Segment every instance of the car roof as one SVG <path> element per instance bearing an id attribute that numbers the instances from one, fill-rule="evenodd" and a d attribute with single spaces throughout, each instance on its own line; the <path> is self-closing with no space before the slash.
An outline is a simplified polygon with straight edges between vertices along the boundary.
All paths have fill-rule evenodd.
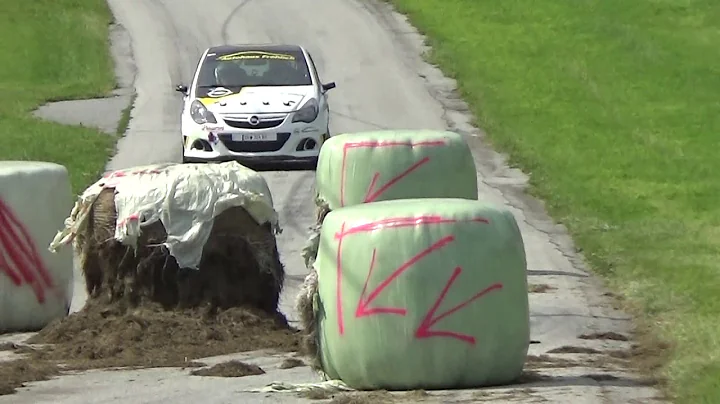
<path id="1" fill-rule="evenodd" d="M 246 51 L 275 52 L 302 52 L 303 48 L 301 46 L 292 44 L 227 44 L 223 45 L 219 45 L 208 48 L 207 53 L 217 53 L 222 54 Z"/>

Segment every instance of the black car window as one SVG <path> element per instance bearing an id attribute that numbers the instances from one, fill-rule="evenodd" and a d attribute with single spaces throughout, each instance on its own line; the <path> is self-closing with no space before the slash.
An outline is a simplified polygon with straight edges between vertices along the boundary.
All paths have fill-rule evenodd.
<path id="1" fill-rule="evenodd" d="M 234 91 L 245 86 L 293 86 L 312 85 L 310 73 L 302 52 L 296 51 L 278 53 L 262 51 L 242 51 L 223 54 L 209 53 L 206 57 L 198 76 L 197 87 L 198 96 L 202 97 L 208 92 L 217 87 L 224 87 Z"/>

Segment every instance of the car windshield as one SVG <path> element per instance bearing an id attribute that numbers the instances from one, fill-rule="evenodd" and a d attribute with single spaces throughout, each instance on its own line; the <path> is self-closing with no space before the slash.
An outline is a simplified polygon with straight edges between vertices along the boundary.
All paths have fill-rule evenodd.
<path id="1" fill-rule="evenodd" d="M 234 92 L 245 86 L 297 86 L 312 85 L 311 76 L 302 51 L 295 51 L 278 53 L 262 51 L 254 51 L 250 50 L 223 54 L 209 53 L 201 67 L 197 83 L 197 90 L 202 93 L 209 92 L 218 87 L 224 87 Z"/>

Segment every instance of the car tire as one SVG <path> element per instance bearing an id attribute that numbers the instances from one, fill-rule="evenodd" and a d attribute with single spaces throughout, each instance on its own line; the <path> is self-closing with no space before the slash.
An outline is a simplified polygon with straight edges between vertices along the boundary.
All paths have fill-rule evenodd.
<path id="1" fill-rule="evenodd" d="M 330 139 L 331 135 L 330 136 L 329 126 L 326 130 L 326 137 L 323 141 L 320 148 L 322 148 L 322 144 L 323 146 L 325 142 Z"/>
<path id="2" fill-rule="evenodd" d="M 181 161 L 183 164 L 188 162 L 187 158 L 185 156 L 185 149 L 186 137 L 183 136 L 183 140 L 181 146 Z"/>
<path id="3" fill-rule="evenodd" d="M 318 162 L 318 157 L 315 157 L 308 161 L 309 162 L 304 163 L 304 167 L 302 167 L 306 170 L 312 171 L 316 171 L 317 166 Z"/>

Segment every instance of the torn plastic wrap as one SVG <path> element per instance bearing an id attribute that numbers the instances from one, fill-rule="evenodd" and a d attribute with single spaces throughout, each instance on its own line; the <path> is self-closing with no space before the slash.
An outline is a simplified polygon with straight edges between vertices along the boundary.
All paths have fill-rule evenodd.
<path id="1" fill-rule="evenodd" d="M 115 204 L 117 212 L 115 239 L 126 245 L 136 247 L 143 226 L 160 221 L 168 234 L 164 244 L 181 268 L 198 268 L 204 246 L 211 232 L 214 218 L 228 208 L 241 206 L 260 224 L 269 223 L 277 234 L 281 231 L 270 191 L 264 178 L 258 173 L 236 162 L 217 164 L 161 164 L 137 167 L 116 171 L 108 174 L 86 189 L 79 198 L 65 222 L 65 227 L 56 236 L 49 247 L 52 252 L 62 245 L 71 243 L 77 235 L 85 232 L 90 208 L 102 190 L 109 188 L 115 189 Z"/>

